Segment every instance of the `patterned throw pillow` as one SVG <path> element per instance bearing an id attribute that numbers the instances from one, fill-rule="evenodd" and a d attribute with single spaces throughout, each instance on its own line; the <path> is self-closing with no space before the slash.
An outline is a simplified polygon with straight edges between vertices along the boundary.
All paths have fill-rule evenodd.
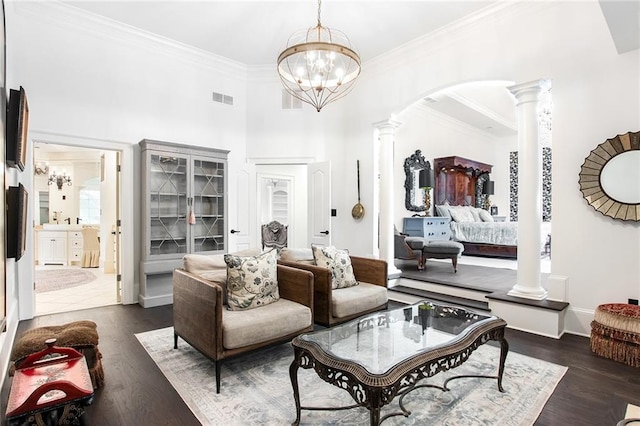
<path id="1" fill-rule="evenodd" d="M 239 256 L 227 254 L 223 257 L 227 265 L 227 278 L 228 310 L 248 310 L 269 304 L 279 300 L 279 293 L 277 281 L 277 251 L 274 249 L 256 256 Z"/>
<path id="2" fill-rule="evenodd" d="M 350 258 L 347 250 L 339 250 L 332 246 L 324 246 L 312 245 L 313 254 L 317 265 L 329 268 L 332 273 L 332 288 L 335 289 L 351 287 L 358 285 L 358 281 L 356 280 Z"/>

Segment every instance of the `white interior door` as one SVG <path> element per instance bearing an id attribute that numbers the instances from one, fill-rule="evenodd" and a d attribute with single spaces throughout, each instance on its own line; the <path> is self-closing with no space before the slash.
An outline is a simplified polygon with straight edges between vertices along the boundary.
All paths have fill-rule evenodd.
<path id="1" fill-rule="evenodd" d="M 331 166 L 330 162 L 321 162 L 319 163 L 313 163 L 308 165 L 308 206 L 309 228 L 309 244 L 331 245 Z"/>
<path id="2" fill-rule="evenodd" d="M 248 249 L 252 247 L 260 247 L 255 245 L 257 236 L 256 225 L 257 221 L 256 190 L 256 177 L 255 166 L 252 164 L 244 164 L 232 177 L 229 182 L 228 190 L 230 207 L 234 207 L 229 212 L 228 229 L 229 235 L 228 252 L 234 252 Z"/>
<path id="3" fill-rule="evenodd" d="M 118 303 L 122 303 L 122 276 L 121 253 L 121 173 L 121 153 L 116 151 L 116 224 L 114 228 L 113 233 L 115 247 L 114 260 L 114 264 L 116 276 L 116 297 Z"/>

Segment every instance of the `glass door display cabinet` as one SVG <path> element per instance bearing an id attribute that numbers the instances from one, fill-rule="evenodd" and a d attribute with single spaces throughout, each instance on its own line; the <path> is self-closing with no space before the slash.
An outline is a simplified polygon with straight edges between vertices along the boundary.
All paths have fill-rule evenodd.
<path id="1" fill-rule="evenodd" d="M 227 155 L 230 151 L 195 147 L 158 141 L 144 140 L 139 143 L 142 153 L 143 170 L 142 179 L 142 194 L 144 218 L 143 235 L 143 252 L 140 270 L 141 274 L 140 304 L 145 307 L 157 306 L 172 303 L 172 273 L 174 268 L 181 267 L 183 255 L 191 253 L 212 254 L 226 251 L 226 215 Z"/>

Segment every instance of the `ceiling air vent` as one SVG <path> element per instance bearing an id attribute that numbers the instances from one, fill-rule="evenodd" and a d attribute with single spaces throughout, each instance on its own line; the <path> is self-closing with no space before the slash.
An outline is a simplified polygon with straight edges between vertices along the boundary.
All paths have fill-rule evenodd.
<path id="1" fill-rule="evenodd" d="M 222 93 L 213 92 L 213 101 L 216 102 L 225 104 L 233 106 L 233 97 L 228 95 L 220 94 Z"/>
<path id="2" fill-rule="evenodd" d="M 288 93 L 285 89 L 282 89 L 282 110 L 293 110 L 302 109 L 302 101 Z"/>

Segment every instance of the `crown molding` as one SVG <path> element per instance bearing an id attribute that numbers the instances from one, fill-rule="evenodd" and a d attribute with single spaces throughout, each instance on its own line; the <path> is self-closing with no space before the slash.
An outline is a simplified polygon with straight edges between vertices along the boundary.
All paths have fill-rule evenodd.
<path id="1" fill-rule="evenodd" d="M 362 66 L 362 73 L 369 77 L 374 77 L 392 71 L 400 66 L 431 56 L 436 52 L 447 48 L 453 44 L 472 35 L 473 31 L 491 21 L 498 22 L 511 20 L 525 14 L 530 14 L 557 6 L 559 2 L 549 0 L 541 1 L 516 0 L 514 1 L 497 1 L 488 6 L 436 30 L 419 37 L 367 61 Z"/>
<path id="2" fill-rule="evenodd" d="M 247 67 L 243 64 L 189 45 L 107 18 L 61 2 L 57 0 L 37 1 L 10 2 L 16 14 L 56 26 L 70 29 L 77 33 L 95 37 L 109 42 L 154 52 L 185 63 L 216 71 L 233 78 L 246 79 Z"/>
<path id="3" fill-rule="evenodd" d="M 281 82 L 278 74 L 277 67 L 274 63 L 269 65 L 253 65 L 247 66 L 247 74 L 246 74 L 248 82 Z"/>

